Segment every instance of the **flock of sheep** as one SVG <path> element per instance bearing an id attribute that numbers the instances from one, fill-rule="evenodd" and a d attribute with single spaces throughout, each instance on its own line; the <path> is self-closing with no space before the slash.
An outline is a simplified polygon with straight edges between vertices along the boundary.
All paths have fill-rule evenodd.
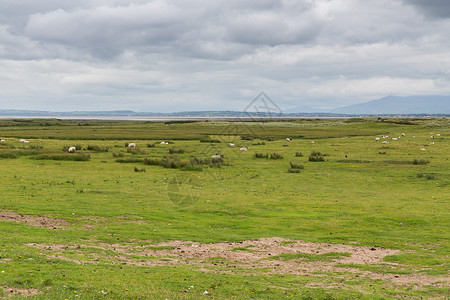
<path id="1" fill-rule="evenodd" d="M 389 136 L 385 135 L 384 134 L 381 138 L 376 136 L 375 141 L 379 142 L 382 138 L 383 139 L 382 144 L 388 144 L 389 142 Z M 405 133 L 401 133 L 401 135 L 397 137 L 392 137 L 391 140 L 393 141 L 397 141 L 404 137 L 406 137 Z M 434 139 L 434 136 L 432 132 L 429 134 L 431 134 L 430 138 L 433 139 Z M 436 136 L 439 137 L 442 135 L 438 133 Z M 425 148 L 420 148 L 420 150 L 425 151 Z M 432 146 L 434 143 L 435 142 L 431 142 Z M 412 136 L 412 138 L 415 138 L 415 136 Z"/>

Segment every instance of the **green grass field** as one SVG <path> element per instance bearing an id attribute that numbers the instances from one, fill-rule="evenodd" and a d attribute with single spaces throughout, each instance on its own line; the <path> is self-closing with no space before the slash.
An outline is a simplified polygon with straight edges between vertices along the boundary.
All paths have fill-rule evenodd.
<path id="1" fill-rule="evenodd" d="M 450 122 L 449 118 L 397 119 L 366 118 L 343 120 L 301 120 L 278 122 L 136 122 L 29 120 L 0 120 L 0 171 L 0 297 L 36 299 L 196 299 L 200 298 L 229 299 L 332 299 L 449 298 L 450 166 Z M 216 153 L 224 156 L 223 160 L 215 161 L 210 158 Z M 125 143 L 137 143 L 137 148 L 126 149 Z M 75 153 L 67 153 L 70 145 L 79 148 Z M 313 151 L 322 161 L 310 159 Z M 20 143 L 17 139 L 27 139 L 30 143 Z M 242 147 L 248 147 L 248 151 L 238 151 Z"/>

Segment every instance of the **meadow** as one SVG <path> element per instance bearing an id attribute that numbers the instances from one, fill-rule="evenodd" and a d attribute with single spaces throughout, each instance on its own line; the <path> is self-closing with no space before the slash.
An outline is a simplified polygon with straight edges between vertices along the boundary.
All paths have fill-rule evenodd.
<path id="1" fill-rule="evenodd" d="M 20 119 L 0 121 L 0 192 L 0 297 L 36 299 L 285 299 L 389 299 L 393 298 L 434 299 L 449 299 L 450 165 L 450 118 L 355 118 L 344 120 L 306 120 L 251 122 L 157 122 L 29 120 Z M 70 146 L 76 146 L 76 153 L 67 153 Z M 223 154 L 223 159 L 211 159 L 214 154 Z"/>

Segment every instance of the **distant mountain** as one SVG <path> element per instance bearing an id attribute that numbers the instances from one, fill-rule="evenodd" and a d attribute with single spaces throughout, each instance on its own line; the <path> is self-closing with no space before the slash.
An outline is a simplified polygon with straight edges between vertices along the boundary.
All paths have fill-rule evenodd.
<path id="1" fill-rule="evenodd" d="M 424 96 L 409 96 L 405 97 L 389 96 L 380 99 L 358 104 L 337 108 L 328 112 L 346 114 L 376 114 L 374 115 L 383 114 L 450 114 L 450 96 L 443 96 L 428 95 Z"/>

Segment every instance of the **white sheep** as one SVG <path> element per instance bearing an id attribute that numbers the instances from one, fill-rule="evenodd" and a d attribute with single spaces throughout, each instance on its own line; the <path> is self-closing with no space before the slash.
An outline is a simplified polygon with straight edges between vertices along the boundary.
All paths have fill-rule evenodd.
<path id="1" fill-rule="evenodd" d="M 216 154 L 212 156 L 213 162 L 215 160 L 219 160 L 223 158 L 222 154 Z"/>
<path id="2" fill-rule="evenodd" d="M 230 148 L 231 147 L 234 147 L 236 145 L 233 143 L 229 143 Z"/>
<path id="3" fill-rule="evenodd" d="M 136 147 L 136 143 L 129 143 L 127 147 L 130 148 L 135 148 Z"/>
<path id="4" fill-rule="evenodd" d="M 313 144 L 316 142 L 312 141 L 310 142 Z"/>
<path id="5" fill-rule="evenodd" d="M 248 147 L 244 147 L 240 148 L 240 151 L 247 151 L 248 149 Z"/>
<path id="6" fill-rule="evenodd" d="M 286 138 L 287 143 L 288 142 L 291 142 L 291 139 L 290 138 Z"/>
<path id="7" fill-rule="evenodd" d="M 390 142 L 388 141 L 382 141 L 382 144 L 388 144 Z"/>
<path id="8" fill-rule="evenodd" d="M 68 148 L 68 152 L 70 153 L 74 153 L 76 151 L 76 147 L 72 146 Z"/>
<path id="9" fill-rule="evenodd" d="M 435 135 L 438 137 L 442 136 L 438 133 L 438 134 Z"/>
<path id="10" fill-rule="evenodd" d="M 404 137 L 405 137 L 405 133 L 401 133 L 401 136 Z"/>
<path id="11" fill-rule="evenodd" d="M 164 145 L 166 145 L 170 143 L 163 141 L 159 144 Z"/>
<path id="12" fill-rule="evenodd" d="M 392 140 L 396 141 L 398 138 L 392 138 Z"/>
<path id="13" fill-rule="evenodd" d="M 380 141 L 380 139 L 381 138 L 377 137 L 376 136 L 375 141 Z"/>
<path id="14" fill-rule="evenodd" d="M 2 143 L 7 142 L 5 140 L 1 139 L 0 142 Z"/>

